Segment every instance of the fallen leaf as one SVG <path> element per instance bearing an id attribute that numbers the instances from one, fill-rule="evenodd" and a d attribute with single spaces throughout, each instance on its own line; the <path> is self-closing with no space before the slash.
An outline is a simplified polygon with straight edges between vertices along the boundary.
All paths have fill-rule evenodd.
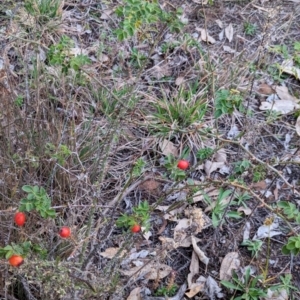
<path id="1" fill-rule="evenodd" d="M 200 268 L 199 264 L 199 260 L 197 254 L 193 250 L 189 269 L 190 271 L 187 278 L 188 284 L 188 288 L 191 288 L 193 282 L 192 281 L 195 275 L 199 273 Z"/>
<path id="2" fill-rule="evenodd" d="M 193 248 L 198 257 L 201 262 L 202 262 L 206 265 L 208 265 L 209 261 L 209 259 L 205 254 L 197 245 L 197 244 L 196 240 L 194 236 L 191 236 L 191 237 Z"/>
<path id="3" fill-rule="evenodd" d="M 295 110 L 300 108 L 300 105 L 296 104 L 294 101 L 286 100 L 276 100 L 278 101 L 274 101 L 274 103 L 264 102 L 262 102 L 260 107 L 258 108 L 261 110 L 269 110 L 277 112 L 280 114 L 287 114 Z"/>
<path id="4" fill-rule="evenodd" d="M 203 229 L 206 223 L 204 218 L 204 214 L 201 208 L 193 207 L 190 209 L 185 210 L 185 216 L 189 217 L 192 221 L 192 229 L 194 234 L 196 234 L 200 233 Z"/>
<path id="5" fill-rule="evenodd" d="M 174 229 L 174 238 L 175 242 L 179 245 L 181 245 L 184 240 L 185 240 L 187 236 L 187 232 L 186 229 L 190 227 L 191 223 L 191 220 L 186 218 L 184 218 L 180 220 L 179 219 L 178 223 Z"/>
<path id="6" fill-rule="evenodd" d="M 263 225 L 259 227 L 254 237 L 253 236 L 253 240 L 258 239 L 260 239 L 268 237 L 272 237 L 277 235 L 281 235 L 283 233 L 279 231 L 274 230 L 277 229 L 279 226 L 279 224 L 277 219 L 276 219 L 269 225 Z"/>
<path id="7" fill-rule="evenodd" d="M 148 229 L 145 227 L 141 227 L 141 229 L 143 233 L 143 237 L 147 240 L 149 240 L 149 239 L 152 235 L 151 231 L 150 230 L 146 231 Z"/>
<path id="8" fill-rule="evenodd" d="M 200 282 L 192 283 L 191 287 L 188 289 L 190 289 L 189 292 L 185 293 L 185 294 L 188 298 L 192 298 L 197 294 L 200 292 L 204 291 L 206 279 L 204 282 Z M 201 276 L 201 277 L 205 278 L 202 276 Z"/>
<path id="9" fill-rule="evenodd" d="M 141 293 L 141 289 L 142 288 L 138 287 L 132 290 L 127 298 L 127 300 L 142 300 Z"/>
<path id="10" fill-rule="evenodd" d="M 215 154 L 214 156 L 214 160 L 217 162 L 226 162 L 227 160 L 227 156 L 226 152 L 224 148 L 220 148 Z"/>
<path id="11" fill-rule="evenodd" d="M 240 263 L 239 254 L 236 252 L 229 252 L 224 258 L 222 261 L 220 269 L 220 279 L 223 280 L 230 280 L 232 276 L 232 271 L 234 270 L 238 270 L 239 266 L 240 268 Z"/>
<path id="12" fill-rule="evenodd" d="M 230 42 L 232 41 L 233 37 L 233 27 L 231 23 L 225 28 L 225 35 L 229 41 Z"/>
<path id="13" fill-rule="evenodd" d="M 261 190 L 265 190 L 267 188 L 267 184 L 265 180 L 251 184 L 251 188 Z"/>
<path id="14" fill-rule="evenodd" d="M 300 101 L 298 99 L 290 94 L 287 87 L 285 86 L 276 86 L 275 89 L 276 94 L 278 95 L 281 100 L 287 100 L 295 102 L 296 104 Z"/>
<path id="15" fill-rule="evenodd" d="M 163 154 L 166 156 L 172 154 L 170 155 L 178 156 L 178 151 L 174 144 L 171 142 L 165 139 L 163 139 L 163 140 L 159 142 L 159 146 Z"/>
<path id="16" fill-rule="evenodd" d="M 175 81 L 175 85 L 180 86 L 184 81 L 184 77 L 182 76 L 181 76 L 177 77 L 177 79 Z"/>
<path id="17" fill-rule="evenodd" d="M 273 92 L 275 92 L 273 88 L 267 84 L 263 83 L 259 85 L 258 88 L 257 92 L 264 95 L 270 95 L 275 93 Z"/>
<path id="18" fill-rule="evenodd" d="M 242 207 L 239 207 L 237 211 L 240 212 L 244 212 L 245 215 L 249 215 L 253 212 L 252 211 L 249 207 L 240 206 Z"/>
<path id="19" fill-rule="evenodd" d="M 208 177 L 210 176 L 210 174 L 218 169 L 220 169 L 224 164 L 224 162 L 213 162 L 209 160 L 206 160 L 204 167 L 205 172 Z"/>
<path id="20" fill-rule="evenodd" d="M 158 80 L 159 80 L 164 77 L 172 75 L 171 74 L 171 70 L 168 64 L 159 64 L 161 65 L 156 65 L 152 68 L 150 72 L 152 76 Z"/>
<path id="21" fill-rule="evenodd" d="M 209 275 L 206 281 L 206 285 L 205 286 L 207 295 L 208 295 L 210 300 L 215 299 L 215 296 L 217 296 L 217 298 L 221 298 L 224 299 L 224 294 L 220 292 L 222 291 L 220 287 L 218 285 L 216 281 L 210 276 Z"/>
<path id="22" fill-rule="evenodd" d="M 108 56 L 103 53 L 101 53 L 98 58 L 99 61 L 102 62 L 108 62 L 110 60 Z"/>
<path id="23" fill-rule="evenodd" d="M 72 48 L 70 48 L 69 51 L 70 54 L 75 56 L 82 55 L 88 55 L 88 51 L 85 49 L 83 49 L 76 47 Z"/>
<path id="24" fill-rule="evenodd" d="M 167 220 L 164 218 L 162 218 L 163 223 L 157 232 L 157 235 L 161 235 L 165 230 L 168 224 Z"/>
<path id="25" fill-rule="evenodd" d="M 287 291 L 284 289 L 276 290 L 274 291 L 270 289 L 268 289 L 267 292 L 267 296 L 262 299 L 265 300 L 288 300 L 289 298 Z"/>
<path id="26" fill-rule="evenodd" d="M 101 256 L 107 258 L 111 259 L 114 258 L 118 253 L 118 257 L 123 257 L 126 253 L 126 251 L 124 250 L 120 251 L 120 248 L 116 248 L 110 247 L 112 248 L 107 248 L 105 251 L 100 253 Z"/>
<path id="27" fill-rule="evenodd" d="M 296 131 L 299 136 L 300 136 L 300 116 L 298 116 L 295 126 Z"/>
<path id="28" fill-rule="evenodd" d="M 155 194 L 160 192 L 159 189 L 161 184 L 160 183 L 160 182 L 154 179 L 150 179 L 145 181 L 139 185 L 139 189 L 140 189 L 149 193 L 150 194 Z"/>
<path id="29" fill-rule="evenodd" d="M 247 240 L 249 240 L 250 234 L 251 225 L 250 222 L 246 222 L 244 228 L 243 238 L 243 242 Z"/>
<path id="30" fill-rule="evenodd" d="M 218 36 L 219 40 L 222 41 L 224 37 L 224 29 L 222 30 L 221 31 Z"/>
<path id="31" fill-rule="evenodd" d="M 192 244 L 191 238 L 190 236 L 186 236 L 186 233 L 184 237 L 182 240 L 176 241 L 172 238 L 160 236 L 159 239 L 162 243 L 163 247 L 168 250 L 172 250 L 176 249 L 180 247 L 187 248 L 191 246 Z M 200 239 L 196 238 L 196 240 L 197 242 L 201 241 Z"/>
<path id="32" fill-rule="evenodd" d="M 159 210 L 163 212 L 169 211 L 168 212 L 164 214 L 164 219 L 173 221 L 177 221 L 177 216 L 181 214 L 183 211 L 185 207 L 185 205 L 183 205 L 177 208 L 171 209 L 170 210 L 170 206 L 157 206 L 155 209 Z"/>
<path id="33" fill-rule="evenodd" d="M 198 277 L 195 283 L 191 283 L 191 285 L 189 287 L 190 291 L 184 294 L 189 298 L 191 298 L 193 297 L 197 294 L 202 291 L 204 291 L 206 280 L 207 279 L 203 276 L 199 276 L 201 277 Z M 198 262 L 199 264 L 199 261 L 197 257 Z"/>
<path id="34" fill-rule="evenodd" d="M 220 28 L 222 29 L 223 28 L 223 24 L 221 20 L 219 19 L 215 20 L 215 21 Z"/>
<path id="35" fill-rule="evenodd" d="M 283 61 L 283 62 L 280 68 L 282 73 L 283 72 L 289 74 L 293 76 L 297 79 L 300 79 L 300 69 L 294 66 L 293 64 L 293 60 L 290 59 L 290 60 Z"/>
<path id="36" fill-rule="evenodd" d="M 172 268 L 166 264 L 160 263 L 154 261 L 150 261 L 144 260 L 144 266 L 142 267 L 134 267 L 129 270 L 120 270 L 120 271 L 123 275 L 136 278 L 140 277 L 144 277 L 150 280 L 155 280 L 162 279 L 169 275 L 172 270 Z"/>
<path id="37" fill-rule="evenodd" d="M 109 9 L 106 9 L 105 11 L 104 9 L 100 17 L 101 20 L 107 20 L 111 19 L 110 15 L 112 14 L 113 10 Z"/>
<path id="38" fill-rule="evenodd" d="M 208 34 L 206 30 L 202 28 L 196 28 L 197 31 L 200 31 L 201 36 L 201 40 L 206 42 L 209 43 L 213 44 L 216 43 L 216 40 Z"/>
<path id="39" fill-rule="evenodd" d="M 228 53 L 232 54 L 236 53 L 236 51 L 230 47 L 225 45 L 224 44 L 223 49 L 224 51 Z"/>
<path id="40" fill-rule="evenodd" d="M 233 125 L 229 131 L 227 135 L 228 140 L 229 139 L 233 139 L 237 137 L 240 133 L 240 131 L 236 125 Z"/>

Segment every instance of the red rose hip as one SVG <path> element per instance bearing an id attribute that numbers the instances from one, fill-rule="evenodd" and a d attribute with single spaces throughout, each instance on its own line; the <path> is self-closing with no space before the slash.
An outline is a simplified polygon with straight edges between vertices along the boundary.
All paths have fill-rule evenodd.
<path id="1" fill-rule="evenodd" d="M 14 217 L 14 220 L 17 226 L 22 226 L 24 225 L 26 220 L 26 216 L 25 213 L 21 212 L 17 212 Z"/>
<path id="2" fill-rule="evenodd" d="M 136 233 L 140 232 L 141 228 L 141 226 L 137 224 L 136 224 L 131 227 L 131 231 L 134 233 Z"/>
<path id="3" fill-rule="evenodd" d="M 186 170 L 189 166 L 189 162 L 186 160 L 179 160 L 177 166 L 178 168 L 182 170 Z"/>
<path id="4" fill-rule="evenodd" d="M 65 238 L 66 238 L 70 237 L 71 233 L 71 231 L 69 227 L 65 226 L 63 226 L 59 231 L 59 233 L 60 237 Z"/>
<path id="5" fill-rule="evenodd" d="M 15 254 L 11 256 L 8 261 L 9 261 L 9 263 L 11 266 L 18 267 L 23 264 L 24 261 L 22 256 L 18 255 L 15 255 Z"/>

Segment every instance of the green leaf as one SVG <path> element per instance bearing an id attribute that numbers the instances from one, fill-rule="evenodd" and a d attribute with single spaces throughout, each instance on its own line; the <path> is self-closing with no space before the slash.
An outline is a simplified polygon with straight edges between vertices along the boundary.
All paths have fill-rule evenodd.
<path id="1" fill-rule="evenodd" d="M 6 259 L 8 259 L 14 254 L 13 250 L 11 250 L 7 252 L 5 256 Z"/>
<path id="2" fill-rule="evenodd" d="M 230 289 L 236 290 L 243 291 L 243 289 L 236 285 L 235 285 L 232 283 L 228 281 L 221 281 L 221 284 Z"/>
<path id="3" fill-rule="evenodd" d="M 289 255 L 291 252 L 286 246 L 286 245 L 282 247 L 282 253 L 285 255 Z"/>
<path id="4" fill-rule="evenodd" d="M 56 217 L 56 213 L 54 209 L 48 209 L 46 212 L 49 217 L 54 218 Z"/>
<path id="5" fill-rule="evenodd" d="M 28 185 L 24 185 L 22 188 L 22 190 L 28 193 L 30 193 L 34 190 L 33 189 L 32 187 Z"/>
<path id="6" fill-rule="evenodd" d="M 33 188 L 33 192 L 36 194 L 40 193 L 39 192 L 39 187 L 38 186 L 34 186 Z"/>
<path id="7" fill-rule="evenodd" d="M 237 219 L 241 218 L 241 214 L 238 212 L 234 211 L 231 211 L 227 212 L 226 216 L 230 218 L 234 218 Z"/>

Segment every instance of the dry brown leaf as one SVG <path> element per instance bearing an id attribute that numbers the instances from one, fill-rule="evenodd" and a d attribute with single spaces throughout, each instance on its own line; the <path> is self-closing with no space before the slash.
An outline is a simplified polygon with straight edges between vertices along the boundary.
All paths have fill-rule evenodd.
<path id="1" fill-rule="evenodd" d="M 195 234 L 200 233 L 203 229 L 205 225 L 204 213 L 203 212 L 201 208 L 193 207 L 190 209 L 186 209 L 185 212 L 185 216 L 189 217 L 192 221 L 193 233 Z"/>
<path id="2" fill-rule="evenodd" d="M 104 9 L 100 17 L 101 20 L 107 20 L 111 19 L 110 15 L 114 12 L 112 11 L 114 10 L 108 9 L 105 10 Z"/>
<path id="3" fill-rule="evenodd" d="M 214 156 L 214 160 L 217 162 L 227 162 L 227 156 L 226 152 L 224 148 L 220 148 L 215 154 Z"/>
<path id="4" fill-rule="evenodd" d="M 165 230 L 167 225 L 168 225 L 168 223 L 166 219 L 162 218 L 163 223 L 162 224 L 158 231 L 157 230 L 157 235 L 158 235 L 162 234 Z"/>
<path id="5" fill-rule="evenodd" d="M 261 110 L 271 110 L 277 112 L 281 114 L 287 114 L 295 110 L 300 108 L 300 105 L 295 103 L 294 101 L 288 100 L 276 100 L 278 101 L 274 101 L 274 103 L 266 102 L 262 102 L 260 107 L 258 108 Z"/>
<path id="6" fill-rule="evenodd" d="M 99 61 L 103 63 L 106 62 L 108 62 L 110 60 L 108 56 L 106 54 L 102 53 L 101 53 L 98 58 Z"/>
<path id="7" fill-rule="evenodd" d="M 223 166 L 224 166 L 225 163 L 223 162 L 213 162 L 209 160 L 206 160 L 204 167 L 205 172 L 208 177 L 210 176 L 210 174 L 218 169 L 219 169 Z"/>
<path id="8" fill-rule="evenodd" d="M 168 250 L 172 250 L 176 249 L 180 247 L 187 248 L 191 246 L 192 244 L 191 238 L 190 236 L 186 236 L 186 233 L 184 237 L 182 240 L 176 241 L 172 238 L 171 238 L 160 236 L 159 239 L 162 243 L 163 247 L 167 249 Z M 200 239 L 196 238 L 197 243 L 198 242 L 201 241 Z"/>
<path id="9" fill-rule="evenodd" d="M 217 42 L 216 41 L 213 37 L 209 35 L 205 29 L 201 28 L 196 28 L 197 31 L 200 31 L 201 36 L 201 40 L 206 42 L 209 43 L 213 44 Z"/>
<path id="10" fill-rule="evenodd" d="M 267 296 L 262 300 L 288 300 L 289 298 L 288 292 L 284 289 L 277 290 L 273 291 L 270 289 L 267 290 Z"/>
<path id="11" fill-rule="evenodd" d="M 184 218 L 180 220 L 179 219 L 178 223 L 174 229 L 174 238 L 175 242 L 179 245 L 177 247 L 181 244 L 182 244 L 185 239 L 186 239 L 187 235 L 186 229 L 190 227 L 191 223 L 191 220 L 187 219 L 188 218 Z"/>
<path id="12" fill-rule="evenodd" d="M 158 236 L 160 237 L 158 238 L 162 243 L 164 249 L 169 250 L 173 250 L 177 248 L 178 247 L 178 243 L 175 242 L 173 238 L 166 237 L 162 236 Z"/>
<path id="13" fill-rule="evenodd" d="M 139 185 L 139 189 L 140 189 L 149 193 L 150 194 L 156 193 L 159 192 L 160 184 L 160 182 L 154 179 L 150 179 L 143 182 L 143 183 Z"/>
<path id="14" fill-rule="evenodd" d="M 296 131 L 299 136 L 300 136 L 300 116 L 298 116 L 295 126 Z"/>
<path id="15" fill-rule="evenodd" d="M 258 88 L 257 92 L 264 95 L 270 95 L 275 93 L 273 92 L 275 92 L 273 88 L 267 84 L 263 83 L 259 85 Z"/>
<path id="16" fill-rule="evenodd" d="M 166 64 L 163 64 L 157 65 L 152 68 L 150 74 L 158 80 L 166 76 L 170 76 L 171 74 L 171 70 L 168 64 L 164 63 Z"/>
<path id="17" fill-rule="evenodd" d="M 223 29 L 223 24 L 221 20 L 219 19 L 215 20 L 215 21 L 220 28 L 221 29 Z"/>
<path id="18" fill-rule="evenodd" d="M 261 190 L 265 190 L 267 188 L 267 184 L 265 180 L 251 184 L 251 187 L 255 189 Z"/>
<path id="19" fill-rule="evenodd" d="M 166 156 L 172 154 L 170 155 L 178 156 L 178 151 L 174 144 L 171 142 L 165 139 L 163 139 L 163 140 L 159 142 L 160 150 L 161 148 L 162 153 Z"/>
<path id="20" fill-rule="evenodd" d="M 237 53 L 235 52 L 237 51 L 228 46 L 224 45 L 223 48 L 224 51 L 231 54 Z"/>
<path id="21" fill-rule="evenodd" d="M 142 300 L 141 293 L 141 289 L 142 288 L 138 287 L 134 289 L 130 292 L 130 294 L 127 298 L 127 300 Z"/>
<path id="22" fill-rule="evenodd" d="M 199 273 L 200 268 L 199 264 L 199 260 L 197 254 L 193 250 L 190 266 L 189 268 L 190 272 L 188 275 L 187 279 L 188 283 L 188 287 L 191 288 L 192 284 L 192 281 L 195 275 Z"/>
<path id="23" fill-rule="evenodd" d="M 110 247 L 112 248 L 107 248 L 105 251 L 100 253 L 101 256 L 107 258 L 111 259 L 114 258 L 117 254 L 118 252 L 118 257 L 122 257 L 126 254 L 126 250 L 124 250 L 120 251 L 120 248 L 116 248 Z"/>
<path id="24" fill-rule="evenodd" d="M 191 237 L 193 248 L 198 257 L 201 262 L 202 262 L 206 265 L 208 265 L 209 261 L 209 259 L 205 254 L 197 245 L 197 244 L 196 240 L 194 236 L 191 236 Z"/>
<path id="25" fill-rule="evenodd" d="M 249 207 L 240 206 L 242 207 L 239 207 L 237 211 L 240 212 L 244 212 L 245 215 L 249 215 L 253 212 L 252 211 Z"/>
<path id="26" fill-rule="evenodd" d="M 276 94 L 278 95 L 281 100 L 287 100 L 297 103 L 299 102 L 299 99 L 296 98 L 290 94 L 287 87 L 285 86 L 276 86 L 275 89 Z"/>
<path id="27" fill-rule="evenodd" d="M 166 264 L 160 263 L 154 261 L 150 261 L 144 260 L 144 266 L 142 267 L 134 267 L 129 270 L 121 270 L 121 273 L 125 275 L 131 277 L 132 275 L 135 279 L 141 276 L 142 276 L 150 280 L 153 280 L 162 279 L 169 275 L 172 270 L 172 268 Z"/>
<path id="28" fill-rule="evenodd" d="M 195 295 L 204 290 L 205 284 L 205 282 L 200 282 L 198 283 L 193 283 L 191 287 L 190 286 L 190 291 L 184 294 L 189 298 L 193 298 Z"/>
<path id="29" fill-rule="evenodd" d="M 177 221 L 177 216 L 181 214 L 183 211 L 185 207 L 184 205 L 177 208 L 175 208 L 170 211 L 169 212 L 164 214 L 164 219 L 173 221 Z M 171 207 L 167 206 L 157 206 L 156 209 L 164 212 L 168 210 Z"/>
<path id="30" fill-rule="evenodd" d="M 202 276 L 199 277 L 196 282 L 193 282 L 195 275 L 199 274 L 200 268 L 199 263 L 199 259 L 195 251 L 193 251 L 191 260 L 190 267 L 189 268 L 190 272 L 187 277 L 188 287 L 190 290 L 190 291 L 186 293 L 186 296 L 190 298 L 191 298 L 204 289 L 206 279 Z"/>
<path id="31" fill-rule="evenodd" d="M 290 60 L 283 61 L 283 62 L 280 68 L 282 72 L 289 74 L 293 76 L 297 79 L 300 79 L 300 69 L 294 66 L 293 62 L 294 61 L 290 59 Z"/>
<path id="32" fill-rule="evenodd" d="M 230 42 L 232 41 L 233 37 L 233 27 L 231 23 L 225 28 L 225 35 L 229 41 Z"/>
<path id="33" fill-rule="evenodd" d="M 76 47 L 72 48 L 69 49 L 69 54 L 76 56 L 81 55 L 88 55 L 88 53 L 87 49 L 83 49 Z"/>
<path id="34" fill-rule="evenodd" d="M 233 270 L 237 270 L 240 266 L 240 262 L 239 255 L 237 252 L 229 252 L 224 258 L 221 264 L 220 271 L 220 279 L 223 280 L 230 280 L 232 276 L 232 272 Z"/>
<path id="35" fill-rule="evenodd" d="M 179 78 L 178 76 L 175 82 L 175 85 L 180 86 L 184 81 L 184 77 L 183 76 L 179 76 Z"/>

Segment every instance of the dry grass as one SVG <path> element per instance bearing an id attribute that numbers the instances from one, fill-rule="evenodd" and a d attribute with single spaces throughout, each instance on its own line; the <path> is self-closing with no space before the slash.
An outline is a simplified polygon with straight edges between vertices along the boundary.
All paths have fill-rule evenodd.
<path id="1" fill-rule="evenodd" d="M 247 192 L 252 196 L 248 204 L 251 214 L 236 221 L 226 217 L 223 225 L 216 228 L 209 226 L 196 236 L 200 239 L 199 246 L 211 260 L 208 267 L 200 263 L 200 275 L 209 274 L 219 281 L 220 258 L 232 251 L 238 251 L 242 266 L 250 264 L 256 265 L 257 269 L 269 259 L 277 261 L 275 265 L 269 265 L 264 281 L 266 287 L 279 283 L 278 274 L 289 273 L 293 274 L 293 285 L 298 286 L 297 258 L 281 255 L 281 247 L 287 240 L 284 235 L 265 241 L 263 250 L 257 260 L 253 259 L 245 247 L 241 247 L 245 222 L 251 222 L 251 237 L 265 219 L 279 212 L 274 209 L 278 200 L 287 200 L 297 203 L 299 178 L 299 140 L 295 132 L 295 115 L 291 113 L 273 119 L 258 109 L 265 96 L 258 90 L 263 82 L 269 86 L 284 83 L 298 99 L 300 94 L 299 81 L 291 76 L 281 76 L 274 66 L 282 61 L 284 54 L 271 52 L 271 45 L 287 45 L 290 56 L 293 43 L 300 40 L 299 25 L 300 12 L 296 3 L 277 1 L 216 1 L 212 6 L 184 2 L 184 10 L 189 22 L 180 33 L 170 36 L 167 28 L 158 23 L 122 42 L 118 41 L 114 32 L 120 21 L 112 12 L 119 3 L 111 1 L 101 3 L 72 1 L 58 1 L 55 15 L 47 18 L 34 4 L 29 13 L 22 2 L 4 0 L 0 5 L 0 157 L 0 247 L 29 241 L 45 250 L 44 256 L 31 250 L 20 269 L 12 269 L 4 258 L 0 264 L 0 294 L 3 299 L 126 299 L 133 288 L 141 287 L 143 293 L 149 289 L 152 297 L 144 295 L 142 299 L 162 299 L 154 296 L 154 291 L 160 286 L 170 286 L 170 280 L 180 287 L 186 280 L 192 255 L 192 247 L 173 249 L 160 242 L 159 236 L 172 237 L 176 222 L 167 221 L 165 215 L 154 209 L 159 205 L 169 206 L 170 210 L 179 208 L 207 207 L 204 202 L 192 203 L 191 199 L 196 190 L 230 188 L 235 192 Z M 28 212 L 25 228 L 17 228 L 13 222 L 13 216 L 25 194 L 22 190 L 23 185 L 44 187 L 58 216 L 54 219 L 44 219 L 34 211 Z M 149 279 L 145 276 L 123 275 L 133 266 L 122 257 L 122 250 L 134 253 L 133 249 L 154 253 L 146 264 L 169 266 L 176 271 L 176 277 Z M 132 208 L 147 199 L 151 207 L 150 230 L 152 235 L 148 241 L 141 234 L 133 235 L 114 225 L 122 213 L 132 214 Z M 176 149 L 178 159 L 188 147 L 191 167 L 184 180 L 174 181 L 165 165 L 165 151 L 159 146 L 163 139 L 171 141 Z M 207 176 L 196 153 L 205 147 L 226 149 L 229 174 L 220 174 L 218 170 Z M 92 60 L 77 70 L 70 67 L 66 73 L 61 70 L 62 63 L 50 64 L 49 52 L 66 35 L 73 41 L 62 62 L 66 65 L 75 57 L 75 51 L 86 55 Z M 245 110 L 215 119 L 216 93 L 221 89 L 234 91 L 241 97 Z M 215 20 L 221 20 L 224 26 L 233 23 L 234 35 L 231 43 L 224 37 L 218 40 L 221 29 Z M 199 120 L 186 113 L 185 107 L 201 104 L 206 108 L 203 118 Z M 260 181 L 267 179 L 263 194 L 253 187 L 255 170 L 264 174 Z M 247 172 L 234 173 L 234 163 L 247 159 L 253 164 Z M 62 241 L 57 234 L 61 225 L 71 226 L 73 238 Z M 213 45 L 199 40 L 199 28 L 203 28 L 218 41 Z M 133 176 L 134 167 L 140 158 L 146 163 L 139 176 Z M 109 248 L 121 248 L 113 259 L 105 258 L 102 254 Z M 172 120 L 171 106 L 178 105 L 184 117 Z M 147 57 L 138 68 L 139 63 L 131 51 L 134 47 Z M 235 125 L 241 133 L 237 140 L 228 138 L 228 133 Z M 287 232 L 285 222 L 297 234 L 298 224 L 284 220 L 281 227 Z M 245 34 L 245 23 L 256 26 L 253 35 Z M 181 5 L 181 1 L 164 4 L 169 11 Z M 166 115 L 156 115 L 158 105 L 167 111 Z M 286 149 L 284 142 L 288 134 L 291 139 Z M 294 292 L 289 299 L 297 299 L 300 293 Z M 203 290 L 201 298 L 192 299 L 210 299 Z M 194 233 L 192 226 L 187 231 L 189 235 Z M 183 218 L 183 209 L 177 217 Z M 179 88 L 178 77 L 183 80 Z M 196 180 L 192 185 L 188 180 Z M 190 94 L 183 96 L 182 91 Z"/>

